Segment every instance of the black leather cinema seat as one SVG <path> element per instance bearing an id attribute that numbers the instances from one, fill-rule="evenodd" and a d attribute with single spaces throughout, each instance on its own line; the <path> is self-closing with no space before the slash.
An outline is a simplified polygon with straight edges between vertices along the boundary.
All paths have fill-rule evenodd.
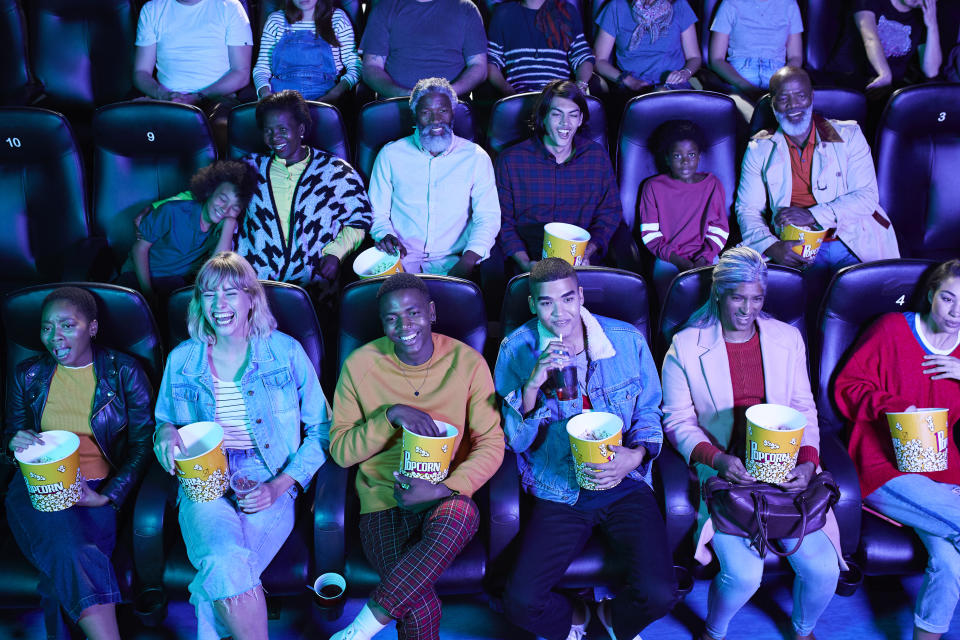
<path id="1" fill-rule="evenodd" d="M 406 96 L 373 102 L 365 105 L 361 110 L 358 117 L 355 162 L 354 166 L 368 184 L 376 156 L 385 144 L 412 134 L 415 121 L 414 115 L 408 106 L 409 100 Z M 455 107 L 453 130 L 456 135 L 472 141 L 476 140 L 477 134 L 473 117 L 470 107 L 461 101 Z"/>
<path id="2" fill-rule="evenodd" d="M 24 107 L 0 107 L 0 230 L 0 292 L 32 284 L 65 280 L 89 280 L 104 276 L 107 266 L 103 261 L 103 242 L 89 238 L 88 219 L 82 160 L 70 125 L 62 115 L 43 109 Z"/>
<path id="3" fill-rule="evenodd" d="M 902 257 L 925 258 L 943 260 L 958 256 L 960 245 L 960 183 L 957 179 L 957 168 L 960 164 L 960 83 L 930 83 L 906 88 L 894 93 L 880 119 L 875 147 L 880 203 L 887 212 L 896 230 Z"/>
<path id="4" fill-rule="evenodd" d="M 135 240 L 134 217 L 151 202 L 175 195 L 187 189 L 192 174 L 215 160 L 216 154 L 209 124 L 202 111 L 196 107 L 168 102 L 141 100 L 113 104 L 97 109 L 93 119 L 94 145 L 93 222 L 96 233 L 106 238 L 115 267 L 121 267 Z"/>
<path id="5" fill-rule="evenodd" d="M 635 223 L 642 184 L 648 178 L 659 173 L 657 152 L 652 138 L 655 130 L 666 121 L 681 119 L 691 120 L 700 127 L 706 140 L 706 147 L 701 149 L 700 170 L 714 173 L 724 186 L 728 209 L 732 204 L 737 185 L 737 120 L 740 116 L 732 99 L 722 94 L 705 91 L 671 91 L 640 96 L 630 100 L 624 112 L 619 134 L 616 166 L 625 220 L 628 227 L 636 232 Z"/>
<path id="6" fill-rule="evenodd" d="M 156 389 L 159 384 L 163 364 L 162 351 L 156 324 L 147 303 L 138 292 L 116 285 L 70 282 L 29 287 L 12 292 L 3 298 L 0 314 L 5 331 L 5 370 L 11 373 L 19 362 L 45 351 L 39 336 L 41 304 L 48 293 L 61 286 L 78 286 L 89 290 L 97 300 L 100 329 L 96 343 L 136 356 Z M 69 636 L 60 614 L 58 603 L 40 596 L 38 589 L 39 574 L 23 557 L 4 523 L 0 544 L 0 607 L 32 607 L 43 601 L 48 638 L 65 638 Z M 117 544 L 112 558 L 124 602 L 133 599 L 135 578 L 133 562 L 131 524 L 134 500 L 132 494 L 123 510 L 119 525 Z"/>
<path id="7" fill-rule="evenodd" d="M 0 0 L 0 104 L 10 104 L 14 105 L 27 104 L 39 90 L 29 66 L 27 54 L 27 38 L 25 18 L 18 0 Z"/>
<path id="8" fill-rule="evenodd" d="M 800 3 L 804 26 L 804 65 L 810 69 L 817 71 L 829 71 L 829 63 L 834 50 L 840 38 L 846 21 L 849 17 L 847 11 L 849 3 L 839 0 L 808 0 Z"/>
<path id="9" fill-rule="evenodd" d="M 843 120 L 854 120 L 864 127 L 867 115 L 867 107 L 866 98 L 863 93 L 852 89 L 829 87 L 818 88 L 814 88 L 813 104 L 815 111 L 828 118 Z M 750 123 L 750 136 L 764 129 L 776 129 L 778 124 L 771 106 L 770 94 L 766 94 L 757 104 Z"/>
<path id="10" fill-rule="evenodd" d="M 820 325 L 822 336 L 818 370 L 816 396 L 822 431 L 829 431 L 834 437 L 846 434 L 848 425 L 836 409 L 833 399 L 833 380 L 847 359 L 857 338 L 876 318 L 885 313 L 920 309 L 926 294 L 922 286 L 925 275 L 936 265 L 933 261 L 904 259 L 881 261 L 847 267 L 834 276 L 822 304 Z M 923 569 L 927 556 L 922 544 L 910 528 L 897 527 L 865 512 L 862 519 L 856 558 L 867 575 L 914 573 Z M 844 551 L 847 552 L 847 542 L 844 538 Z M 854 519 L 851 513 L 849 523 L 853 524 Z"/>
<path id="11" fill-rule="evenodd" d="M 482 589 L 489 558 L 496 555 L 515 524 L 515 495 L 501 495 L 495 492 L 508 465 L 506 461 L 492 480 L 473 496 L 481 512 L 481 527 L 477 534 L 435 584 L 440 594 L 479 593 Z M 486 318 L 480 290 L 471 282 L 451 276 L 421 276 L 427 286 L 436 307 L 437 319 L 432 331 L 455 338 L 482 352 L 486 336 Z M 377 290 L 385 278 L 379 277 L 351 283 L 344 289 L 340 310 L 339 351 L 340 367 L 353 350 L 383 335 L 376 298 Z M 364 557 L 358 536 L 352 535 L 335 542 L 331 537 L 329 545 L 324 548 L 324 566 L 331 567 L 345 576 L 351 596 L 362 597 L 368 596 L 381 578 Z M 321 471 L 324 483 L 343 488 L 338 496 L 332 489 L 327 496 L 330 501 L 317 506 L 327 513 L 329 521 L 343 522 L 346 531 L 356 532 L 359 505 L 354 484 L 354 471 L 326 464 Z M 512 489 L 507 482 L 506 491 Z"/>
<path id="12" fill-rule="evenodd" d="M 176 480 L 164 473 L 158 464 L 154 464 L 138 496 L 134 518 L 135 562 L 142 593 L 147 589 L 185 599 L 188 585 L 196 574 L 187 556 L 178 524 L 175 504 L 177 491 Z M 329 546 L 320 536 L 338 530 L 342 536 L 342 525 L 326 521 L 326 512 L 318 508 L 318 500 L 331 488 L 315 481 L 298 501 L 296 522 L 290 536 L 262 575 L 264 590 L 271 596 L 289 596 L 302 595 L 305 585 L 311 582 L 317 569 L 324 570 L 317 560 L 318 554 Z M 319 375 L 324 354 L 319 324 L 308 295 L 302 288 L 286 283 L 262 281 L 270 307 L 278 323 L 278 329 L 299 340 Z M 186 311 L 193 288 L 185 288 L 173 293 L 169 301 L 167 342 L 174 346 L 187 337 L 186 326 Z M 323 467 L 334 466 L 329 459 Z"/>
<path id="13" fill-rule="evenodd" d="M 60 108 L 90 112 L 97 106 L 125 99 L 131 91 L 135 33 L 135 21 L 129 0 L 30 0 L 26 4 L 30 37 L 31 64 L 34 73 L 43 86 L 46 97 Z"/>
<path id="14" fill-rule="evenodd" d="M 346 129 L 340 113 L 337 107 L 321 102 L 307 101 L 312 121 L 312 125 L 305 136 L 305 141 L 308 145 L 328 152 L 350 163 L 350 155 Z M 256 102 L 240 105 L 231 110 L 228 119 L 228 156 L 233 159 L 239 159 L 251 153 L 268 153 L 261 130 L 257 127 L 255 114 Z"/>
<path id="15" fill-rule="evenodd" d="M 514 95 L 500 99 L 494 105 L 487 128 L 486 145 L 494 157 L 506 148 L 531 136 L 530 120 L 534 104 L 539 92 L 529 92 Z M 606 115 L 602 103 L 594 96 L 586 96 L 589 115 L 589 122 L 580 128 L 579 133 L 600 144 L 606 149 L 608 148 Z"/>

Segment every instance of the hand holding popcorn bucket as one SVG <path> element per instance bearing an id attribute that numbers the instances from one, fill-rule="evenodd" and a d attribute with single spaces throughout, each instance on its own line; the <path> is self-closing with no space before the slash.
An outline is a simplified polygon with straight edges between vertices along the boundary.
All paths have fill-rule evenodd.
<path id="1" fill-rule="evenodd" d="M 570 443 L 578 484 L 583 488 L 589 490 L 602 490 L 594 483 L 590 470 L 584 465 L 588 463 L 599 464 L 613 460 L 614 452 L 609 449 L 610 445 L 622 446 L 623 423 L 620 417 L 612 413 L 593 411 L 574 416 L 568 420 L 566 428 Z"/>
<path id="2" fill-rule="evenodd" d="M 804 227 L 800 227 L 790 224 L 781 230 L 780 239 L 786 241 L 797 240 L 801 243 L 791 248 L 792 250 L 806 260 L 813 261 L 816 257 L 828 230 L 815 230 Z"/>
<path id="3" fill-rule="evenodd" d="M 57 430 L 43 431 L 40 436 L 44 442 L 33 444 L 13 454 L 20 466 L 33 507 L 39 511 L 52 512 L 67 509 L 79 501 L 83 492 L 84 481 L 79 469 L 79 437 L 72 432 Z"/>
<path id="4" fill-rule="evenodd" d="M 399 253 L 396 255 L 384 252 L 374 247 L 372 247 L 358 254 L 353 263 L 353 268 L 356 274 L 362 279 L 391 274 L 404 271 Z"/>
<path id="5" fill-rule="evenodd" d="M 229 485 L 229 480 L 226 456 L 222 446 L 223 440 L 223 428 L 215 422 L 195 422 L 177 430 L 185 447 L 174 455 L 177 479 L 187 498 L 195 502 L 209 502 L 224 496 Z"/>
<path id="6" fill-rule="evenodd" d="M 458 431 L 456 427 L 444 422 L 434 420 L 437 426 L 447 434 L 443 436 L 427 436 L 416 434 L 403 427 L 402 440 L 402 455 L 400 473 L 405 476 L 423 479 L 435 484 L 442 482 L 448 475 L 454 447 Z"/>
<path id="7" fill-rule="evenodd" d="M 756 404 L 746 410 L 746 438 L 745 467 L 747 472 L 759 481 L 775 484 L 782 484 L 789 472 L 793 470 L 796 464 L 806 422 L 805 416 L 793 408 L 775 404 Z"/>
<path id="8" fill-rule="evenodd" d="M 560 258 L 575 266 L 582 265 L 586 248 L 591 236 L 589 232 L 575 225 L 564 223 L 546 223 L 544 227 L 544 235 L 542 253 L 542 258 L 553 257 Z"/>
<path id="9" fill-rule="evenodd" d="M 948 434 L 947 430 L 948 410 L 940 408 L 921 408 L 911 411 L 886 413 L 895 453 L 898 470 L 902 472 L 931 472 L 948 470 Z"/>

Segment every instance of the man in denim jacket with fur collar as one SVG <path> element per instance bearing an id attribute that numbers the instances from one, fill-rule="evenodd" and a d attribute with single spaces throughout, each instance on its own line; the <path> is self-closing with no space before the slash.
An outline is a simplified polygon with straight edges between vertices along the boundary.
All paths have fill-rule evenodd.
<path id="1" fill-rule="evenodd" d="M 507 584 L 504 602 L 507 615 L 517 625 L 547 640 L 582 639 L 591 615 L 586 603 L 575 603 L 553 590 L 588 539 L 598 524 L 627 567 L 627 585 L 613 601 L 601 603 L 596 612 L 612 640 L 633 638 L 648 624 L 668 613 L 675 601 L 675 584 L 663 519 L 652 489 L 651 465 L 662 447 L 661 389 L 654 361 L 642 333 L 627 323 L 591 314 L 582 306 L 583 294 L 575 270 L 563 260 L 551 257 L 538 262 L 530 274 L 530 308 L 537 316 L 503 340 L 495 369 L 495 384 L 502 401 L 503 424 L 508 447 L 517 454 L 523 489 L 533 496 L 534 507 L 524 527 L 520 553 Z M 596 491 L 579 488 L 566 429 L 568 419 L 588 409 L 619 415 L 623 422 L 623 447 L 610 446 L 615 455 L 609 462 L 588 466 Z M 559 400 L 548 372 L 571 364 L 577 366 L 578 390 L 572 399 Z"/>

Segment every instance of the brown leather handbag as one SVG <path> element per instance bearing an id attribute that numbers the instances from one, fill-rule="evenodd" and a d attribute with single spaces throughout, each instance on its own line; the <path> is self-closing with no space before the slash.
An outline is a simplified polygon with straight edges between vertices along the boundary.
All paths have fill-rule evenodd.
<path id="1" fill-rule="evenodd" d="M 769 551 L 780 557 L 790 556 L 798 550 L 805 536 L 824 527 L 829 509 L 839 501 L 840 492 L 830 472 L 822 472 L 810 480 L 806 489 L 789 491 L 768 483 L 734 484 L 715 475 L 704 482 L 703 492 L 715 530 L 723 533 L 749 538 L 762 557 Z M 769 542 L 784 538 L 798 538 L 794 548 L 788 551 L 781 551 Z"/>

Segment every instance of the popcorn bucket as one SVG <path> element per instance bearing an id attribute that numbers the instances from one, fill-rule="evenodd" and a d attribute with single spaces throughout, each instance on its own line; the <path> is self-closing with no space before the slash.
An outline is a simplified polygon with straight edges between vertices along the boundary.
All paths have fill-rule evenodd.
<path id="1" fill-rule="evenodd" d="M 803 258 L 811 260 L 815 259 L 828 230 L 812 230 L 805 227 L 798 227 L 791 224 L 782 229 L 781 234 L 781 241 L 798 240 L 802 243 L 793 247 L 792 250 Z"/>
<path id="2" fill-rule="evenodd" d="M 590 236 L 589 232 L 577 226 L 565 223 L 546 223 L 544 227 L 544 234 L 542 254 L 542 258 L 553 257 L 560 258 L 575 266 L 581 265 Z"/>
<path id="3" fill-rule="evenodd" d="M 456 427 L 444 422 L 433 420 L 439 427 L 446 430 L 446 436 L 424 436 L 413 433 L 404 428 L 402 435 L 402 456 L 400 473 L 405 476 L 427 480 L 434 484 L 442 482 L 448 475 L 454 447 L 458 431 Z"/>
<path id="4" fill-rule="evenodd" d="M 747 472 L 759 481 L 775 484 L 783 483 L 787 474 L 795 468 L 806 421 L 805 416 L 798 411 L 786 406 L 774 404 L 756 404 L 746 410 L 746 454 L 745 467 Z"/>
<path id="5" fill-rule="evenodd" d="M 895 452 L 898 469 L 902 472 L 931 472 L 948 470 L 948 434 L 947 430 L 948 410 L 940 408 L 921 408 L 911 412 L 891 412 L 886 414 Z"/>
<path id="6" fill-rule="evenodd" d="M 178 430 L 186 450 L 175 454 L 176 475 L 185 495 L 193 502 L 210 502 L 223 496 L 229 485 L 226 456 L 223 447 L 223 428 L 214 421 L 192 423 Z"/>
<path id="7" fill-rule="evenodd" d="M 404 271 L 399 254 L 395 255 L 384 252 L 374 247 L 365 250 L 356 256 L 353 266 L 355 273 L 362 279 L 391 274 Z"/>
<path id="8" fill-rule="evenodd" d="M 621 446 L 623 423 L 620 417 L 611 413 L 595 411 L 574 416 L 568 420 L 566 428 L 570 442 L 578 484 L 584 489 L 593 490 L 600 490 L 593 481 L 591 473 L 584 466 L 588 463 L 604 463 L 614 459 L 614 452 L 609 449 L 609 445 Z"/>
<path id="9" fill-rule="evenodd" d="M 67 509 L 79 501 L 83 491 L 83 480 L 79 468 L 79 438 L 75 433 L 59 430 L 51 430 L 40 433 L 43 443 L 35 443 L 14 454 L 20 466 L 33 507 L 41 512 L 52 512 Z"/>

